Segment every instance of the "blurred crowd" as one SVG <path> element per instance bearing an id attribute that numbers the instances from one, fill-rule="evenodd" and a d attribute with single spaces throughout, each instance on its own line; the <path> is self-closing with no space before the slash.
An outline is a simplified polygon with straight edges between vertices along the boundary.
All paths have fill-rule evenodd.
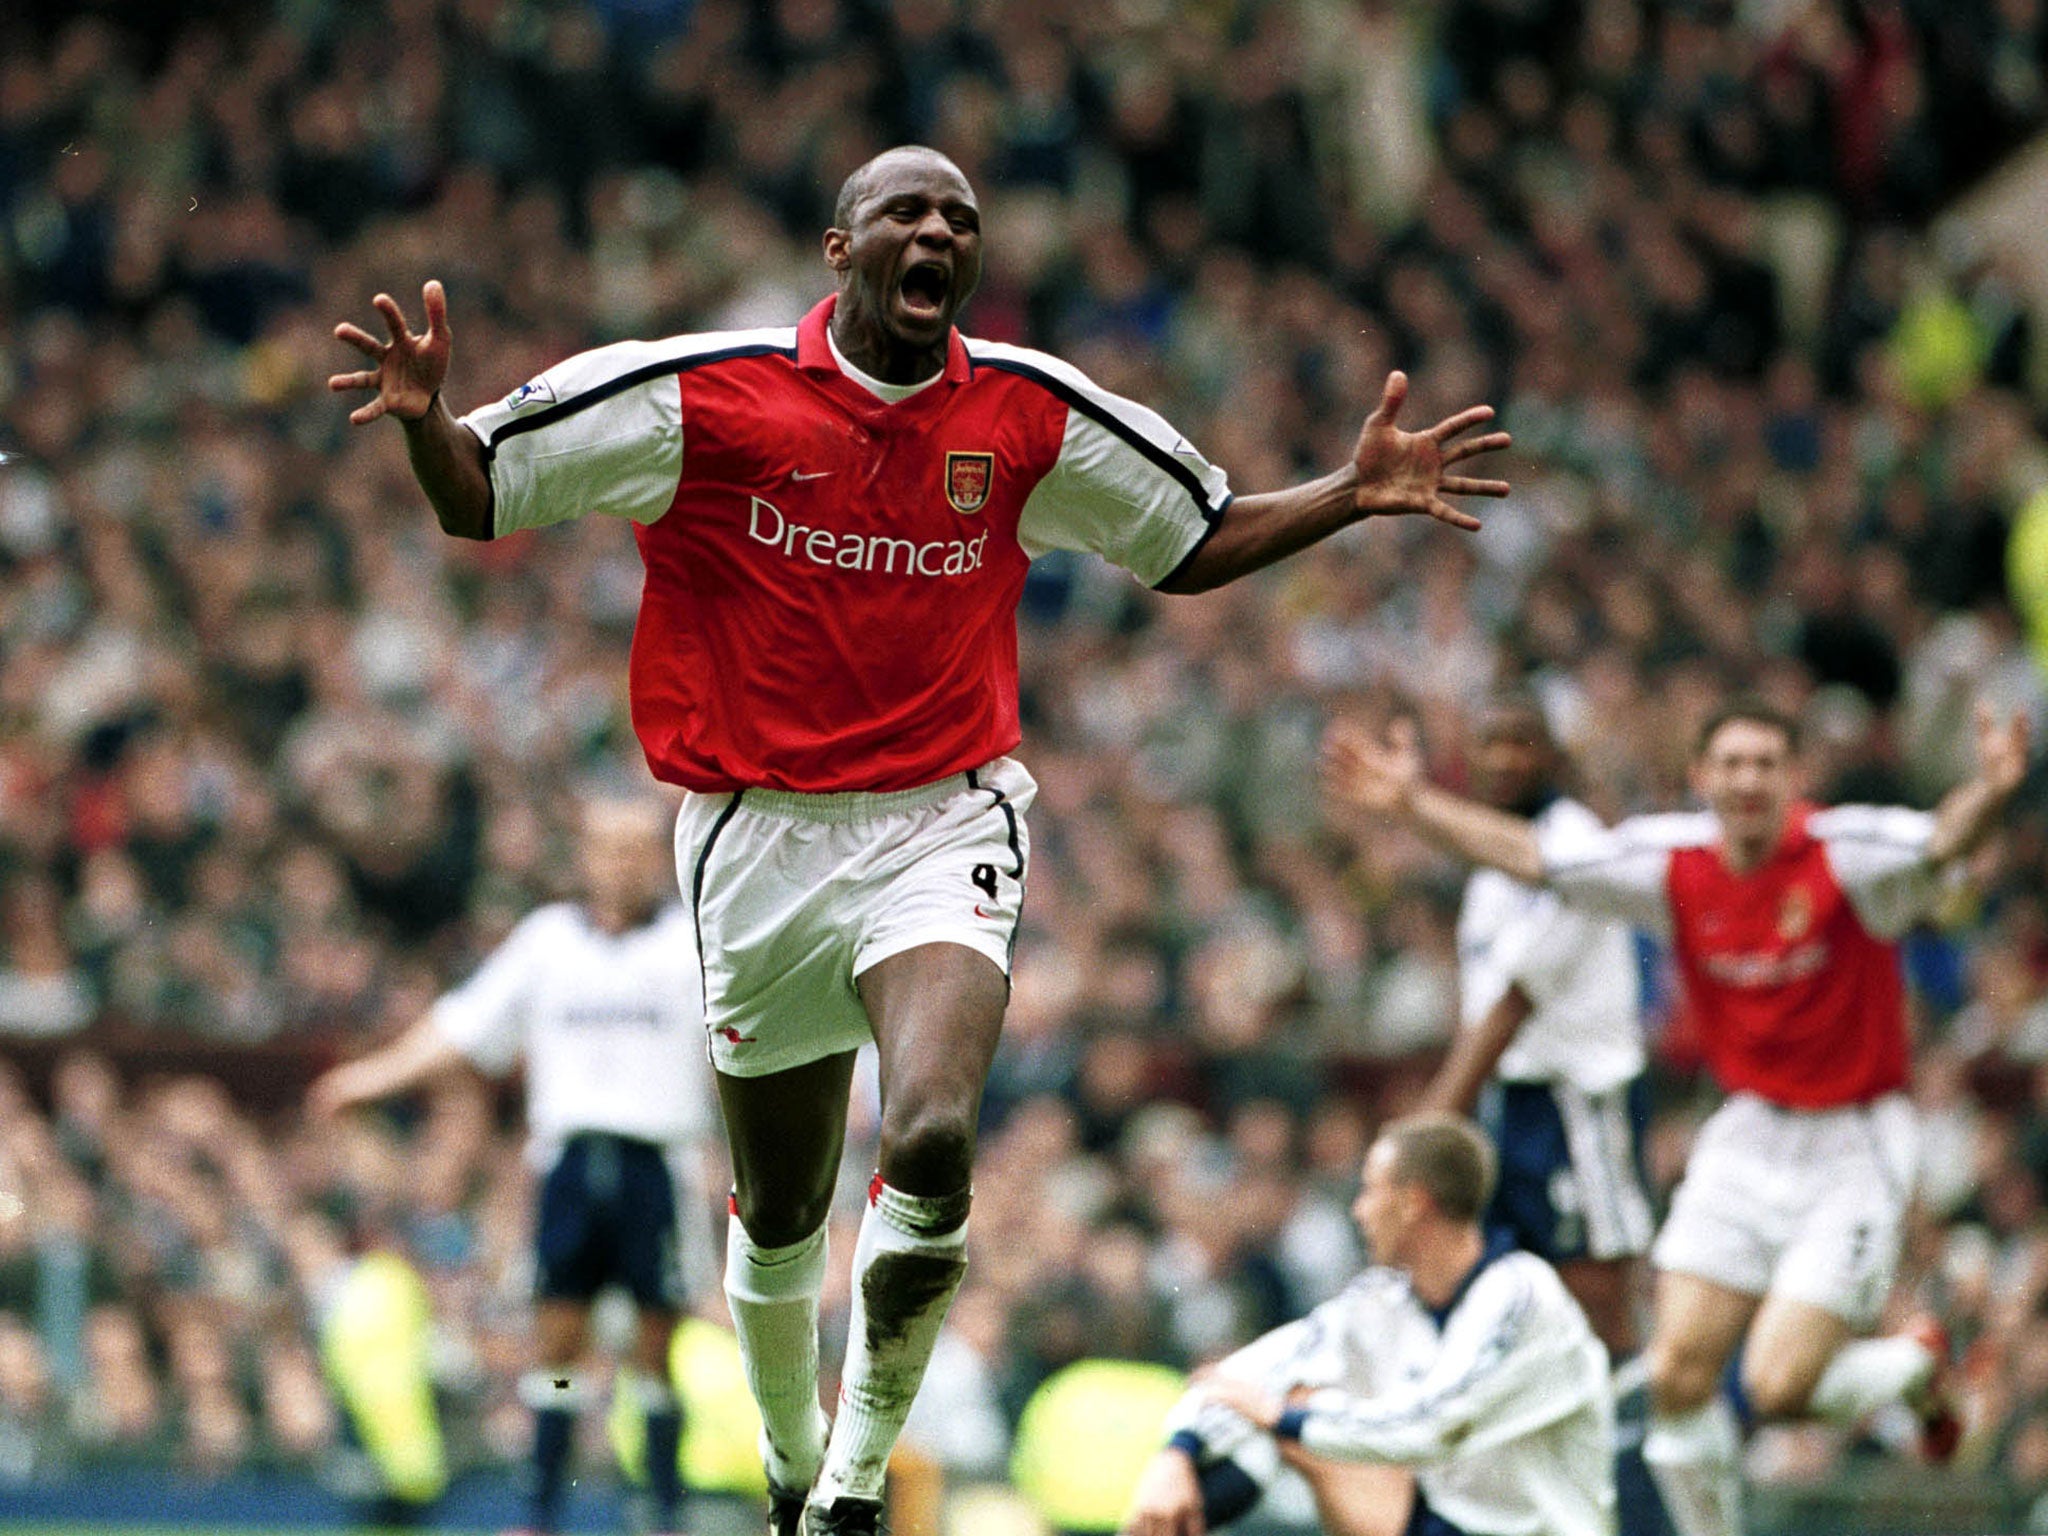
<path id="1" fill-rule="evenodd" d="M 1122 0 L 388 0 L 163 7 L 25 6 L 0 22 L 0 1032 L 48 1038 L 118 1025 L 232 1043 L 315 1038 L 344 1053 L 401 1028 L 561 879 L 574 786 L 634 762 L 623 683 L 640 570 L 627 530 L 595 521 L 472 547 L 436 533 L 392 429 L 353 430 L 320 381 L 349 362 L 330 327 L 435 275 L 450 289 L 458 409 L 502 393 L 572 350 L 624 336 L 790 322 L 827 288 L 816 242 L 843 174 L 891 142 L 929 141 L 957 159 L 983 195 L 990 265 L 969 329 L 1050 349 L 1161 411 L 1251 490 L 1340 464 L 1387 368 L 1413 370 L 1418 417 L 1489 398 L 1515 434 L 1514 493 L 1478 535 L 1367 525 L 1212 597 L 1157 599 L 1086 559 L 1041 561 L 1020 612 L 1027 761 L 1042 785 L 1014 1006 L 991 1088 L 970 1273 L 936 1377 L 964 1396 L 932 1421 L 954 1465 L 989 1471 L 1023 1395 L 1054 1366 L 1087 1353 L 1195 1362 L 1325 1296 L 1359 1261 L 1343 1210 L 1369 1127 L 1413 1086 L 1453 1020 L 1455 869 L 1379 829 L 1330 823 L 1312 787 L 1315 740 L 1334 711 L 1418 710 L 1435 772 L 1460 782 L 1469 710 L 1503 679 L 1535 688 L 1604 815 L 1680 804 L 1689 724 L 1731 686 L 1754 685 L 1807 720 L 1817 795 L 1928 803 L 1966 770 L 1972 700 L 2048 715 L 2040 585 L 2008 552 L 2048 480 L 2036 324 L 2004 259 L 1929 233 L 1930 219 L 2044 121 L 2048 16 L 2039 0 Z M 324 1456 L 338 1431 L 307 1333 L 327 1276 L 365 1241 L 398 1244 L 429 1272 L 474 1456 L 515 1452 L 526 1176 L 486 1097 L 464 1086 L 405 1119 L 331 1127 L 255 1116 L 203 1078 L 132 1081 L 81 1051 L 34 1093 L 1 1079 L 0 1260 L 0 1478 L 108 1453 L 168 1454 L 196 1470 Z M 1930 1160 L 1904 1300 L 1935 1304 L 1964 1342 L 1973 1420 L 1965 1462 L 2029 1499 L 2048 1485 L 2048 798 L 2034 785 L 1949 918 L 1911 947 Z M 1659 1003 L 1658 1179 L 1674 1181 L 1697 1110 L 1687 1020 Z M 1760 1473 L 1815 1477 L 1859 1449 L 1815 1432 L 1760 1439 Z"/>

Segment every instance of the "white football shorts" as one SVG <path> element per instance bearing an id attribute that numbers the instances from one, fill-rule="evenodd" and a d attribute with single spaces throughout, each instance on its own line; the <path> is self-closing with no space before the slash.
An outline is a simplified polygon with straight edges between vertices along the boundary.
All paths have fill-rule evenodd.
<path id="1" fill-rule="evenodd" d="M 1651 1257 L 1658 1268 L 1697 1276 L 1752 1296 L 1783 1296 L 1830 1312 L 1861 1331 L 1875 1324 L 1893 1282 L 1918 1165 L 1918 1125 L 1910 1100 L 1897 1093 L 1863 1105 L 1816 1111 L 1783 1108 L 1746 1093 L 1730 1098 L 1703 1126 Z"/>
<path id="2" fill-rule="evenodd" d="M 873 1037 L 855 982 L 869 967 L 908 949 L 935 942 L 957 943 L 984 954 L 1008 975 L 1022 905 L 1030 845 L 1024 819 L 1037 785 L 1019 762 L 1003 757 L 983 767 L 905 792 L 805 794 L 749 789 L 731 794 L 686 794 L 677 820 L 675 847 L 681 890 L 693 908 L 703 965 L 710 1054 L 716 1070 L 734 1076 L 764 1076 L 859 1047 Z"/>

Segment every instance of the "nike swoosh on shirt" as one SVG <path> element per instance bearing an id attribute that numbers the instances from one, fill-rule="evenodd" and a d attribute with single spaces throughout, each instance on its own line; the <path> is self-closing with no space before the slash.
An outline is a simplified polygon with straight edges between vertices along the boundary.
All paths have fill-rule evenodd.
<path id="1" fill-rule="evenodd" d="M 806 472 L 792 471 L 791 479 L 798 482 L 812 480 L 826 477 L 834 473 L 833 471 Z"/>
<path id="2" fill-rule="evenodd" d="M 977 903 L 974 908 L 975 915 L 980 918 L 993 920 L 1000 917 L 999 913 L 989 911 Z"/>

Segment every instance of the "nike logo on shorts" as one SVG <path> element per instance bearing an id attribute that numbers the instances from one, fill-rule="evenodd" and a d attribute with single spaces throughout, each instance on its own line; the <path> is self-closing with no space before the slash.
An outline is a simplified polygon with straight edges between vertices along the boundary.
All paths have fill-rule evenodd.
<path id="1" fill-rule="evenodd" d="M 805 472 L 792 470 L 791 480 L 799 482 L 808 481 L 829 476 L 835 472 L 831 471 Z"/>

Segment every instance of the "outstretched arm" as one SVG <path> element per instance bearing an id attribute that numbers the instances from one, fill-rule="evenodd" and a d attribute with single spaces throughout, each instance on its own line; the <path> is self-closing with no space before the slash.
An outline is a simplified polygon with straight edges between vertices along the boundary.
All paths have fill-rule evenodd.
<path id="1" fill-rule="evenodd" d="M 1444 498 L 1452 496 L 1505 496 L 1509 489 L 1507 482 L 1445 473 L 1451 466 L 1481 453 L 1506 448 L 1511 440 L 1505 431 L 1459 440 L 1461 434 L 1492 419 L 1492 406 L 1472 406 L 1418 433 L 1400 430 L 1395 422 L 1409 387 L 1405 373 L 1390 374 L 1381 401 L 1362 428 L 1352 463 L 1340 471 L 1286 490 L 1237 497 L 1198 553 L 1159 590 L 1177 593 L 1205 592 L 1275 562 L 1365 517 L 1422 513 L 1464 530 L 1477 530 L 1479 521 Z"/>
<path id="2" fill-rule="evenodd" d="M 1928 861 L 1939 866 L 1971 853 L 1991 832 L 1999 815 L 2023 779 L 2027 768 L 2029 744 L 2027 724 L 2020 714 L 2001 722 L 1987 704 L 1979 704 L 1975 713 L 1979 763 L 1977 775 L 1949 792 L 1934 810 L 1934 828 L 1927 846 Z"/>
<path id="3" fill-rule="evenodd" d="M 430 1015 L 419 1020 L 401 1036 L 368 1055 L 333 1068 L 314 1081 L 308 1091 L 308 1108 L 317 1115 L 334 1115 L 354 1107 L 383 1100 L 433 1079 L 465 1058 L 459 1048 L 435 1027 Z"/>
<path id="4" fill-rule="evenodd" d="M 351 424 L 364 425 L 388 414 L 402 424 L 413 469 L 445 532 L 458 537 L 487 540 L 493 533 L 492 486 L 481 443 L 449 413 L 439 393 L 448 369 L 452 342 L 444 290 L 438 281 L 427 281 L 422 290 L 428 331 L 413 334 L 397 304 L 388 294 L 378 293 L 373 300 L 391 338 L 382 342 L 351 322 L 335 327 L 336 338 L 356 348 L 374 363 L 372 368 L 330 376 L 329 388 L 335 392 L 374 391 L 374 398 L 351 413 Z"/>
<path id="5" fill-rule="evenodd" d="M 1493 867 L 1526 884 L 1542 884 L 1544 869 L 1536 834 L 1529 821 L 1425 783 L 1413 723 L 1403 718 L 1392 722 L 1383 740 L 1354 724 L 1340 721 L 1326 735 L 1321 759 L 1325 786 L 1341 803 L 1400 821 L 1444 849 L 1472 863 Z"/>

